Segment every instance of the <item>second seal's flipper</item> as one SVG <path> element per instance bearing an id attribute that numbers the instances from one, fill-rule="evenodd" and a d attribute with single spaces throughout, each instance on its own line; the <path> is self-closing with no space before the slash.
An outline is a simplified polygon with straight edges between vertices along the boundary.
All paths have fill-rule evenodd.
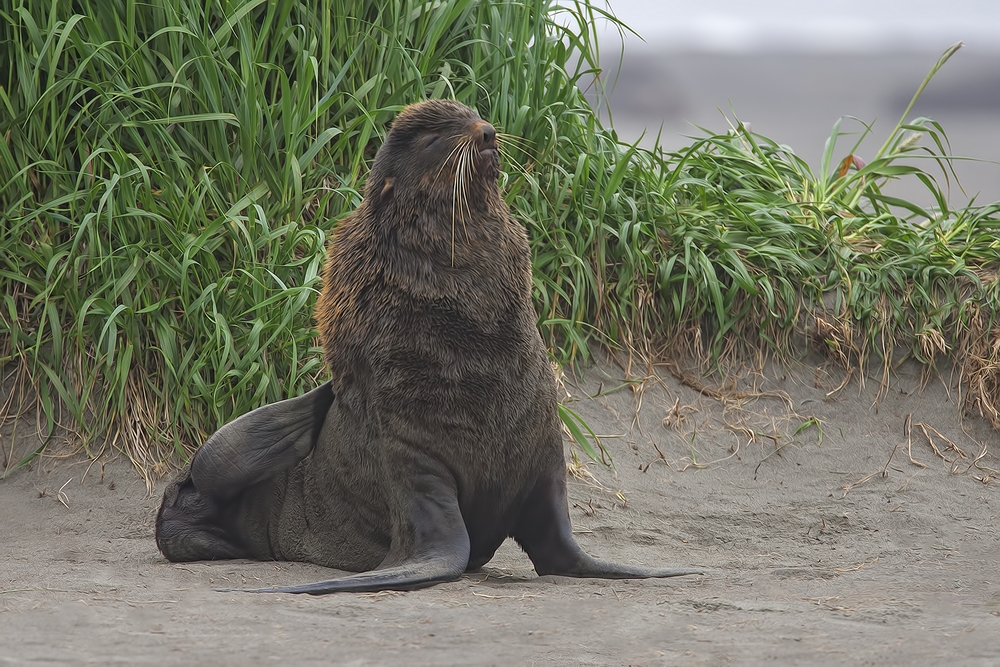
<path id="1" fill-rule="evenodd" d="M 216 498 L 230 498 L 251 486 L 295 465 L 312 451 L 334 398 L 331 381 L 301 396 L 267 405 L 245 414 L 220 428 L 196 453 L 191 465 L 191 479 L 199 492 Z"/>
<path id="2" fill-rule="evenodd" d="M 470 539 L 459 507 L 455 482 L 449 476 L 427 473 L 416 473 L 410 483 L 412 495 L 403 510 L 405 517 L 395 529 L 390 550 L 380 566 L 374 570 L 331 580 L 300 585 L 259 589 L 246 592 L 279 593 L 304 593 L 316 595 L 338 592 L 369 592 L 385 590 L 411 590 L 458 579 L 468 566 L 470 551 Z"/>
<path id="3" fill-rule="evenodd" d="M 587 578 L 624 579 L 635 578 L 662 578 L 689 575 L 703 574 L 702 570 L 687 568 L 649 568 L 611 563 L 594 559 L 582 550 L 573 538 L 567 503 L 565 479 L 551 478 L 539 482 L 525 504 L 526 509 L 523 513 L 513 536 L 527 553 L 539 575 L 556 575 Z"/>

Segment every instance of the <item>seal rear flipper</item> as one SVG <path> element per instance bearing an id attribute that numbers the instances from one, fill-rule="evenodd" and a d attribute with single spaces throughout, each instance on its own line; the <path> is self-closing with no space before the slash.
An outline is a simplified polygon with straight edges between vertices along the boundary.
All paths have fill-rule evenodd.
<path id="1" fill-rule="evenodd" d="M 468 566 L 470 553 L 470 540 L 458 502 L 456 485 L 453 479 L 439 474 L 417 473 L 409 482 L 407 492 L 398 496 L 408 498 L 402 519 L 395 528 L 389 552 L 377 569 L 332 580 L 300 585 L 259 589 L 246 592 L 324 594 L 338 592 L 369 592 L 385 590 L 411 590 L 458 579 Z"/>
<path id="2" fill-rule="evenodd" d="M 199 492 L 216 498 L 231 498 L 251 486 L 292 467 L 303 459 L 312 451 L 334 398 L 331 381 L 301 396 L 267 405 L 245 414 L 220 428 L 196 453 L 191 465 L 191 478 Z"/>
<path id="3" fill-rule="evenodd" d="M 649 568 L 611 563 L 597 560 L 583 551 L 573 537 L 567 502 L 565 477 L 556 476 L 540 480 L 526 501 L 513 536 L 530 558 L 538 575 L 555 575 L 586 578 L 626 579 L 631 578 L 660 578 L 699 574 L 703 574 L 701 570 L 686 568 Z"/>

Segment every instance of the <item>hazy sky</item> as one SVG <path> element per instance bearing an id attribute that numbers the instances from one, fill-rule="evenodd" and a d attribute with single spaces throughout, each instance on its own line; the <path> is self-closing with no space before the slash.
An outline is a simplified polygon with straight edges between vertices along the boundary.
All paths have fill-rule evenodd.
<path id="1" fill-rule="evenodd" d="M 756 51 L 816 51 L 873 52 L 906 49 L 939 51 L 949 44 L 962 40 L 971 51 L 1000 51 L 1000 0 L 622 0 L 611 0 L 610 5 L 617 16 L 642 35 L 647 45 L 661 49 L 725 52 Z M 642 44 L 639 40 L 631 38 L 628 46 Z"/>

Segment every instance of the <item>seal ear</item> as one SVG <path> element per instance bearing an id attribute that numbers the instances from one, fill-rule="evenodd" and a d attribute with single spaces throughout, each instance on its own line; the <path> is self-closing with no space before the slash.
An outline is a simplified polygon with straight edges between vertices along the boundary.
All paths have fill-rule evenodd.
<path id="1" fill-rule="evenodd" d="M 394 186 L 394 177 L 388 177 L 384 180 L 382 188 L 380 192 L 380 197 L 385 197 L 390 194 L 393 190 Z"/>
<path id="2" fill-rule="evenodd" d="M 252 411 L 223 426 L 197 451 L 192 462 L 190 475 L 195 488 L 202 494 L 223 499 L 233 497 L 247 488 L 293 466 L 306 457 L 313 449 L 334 398 L 331 381 L 299 397 L 267 405 Z"/>

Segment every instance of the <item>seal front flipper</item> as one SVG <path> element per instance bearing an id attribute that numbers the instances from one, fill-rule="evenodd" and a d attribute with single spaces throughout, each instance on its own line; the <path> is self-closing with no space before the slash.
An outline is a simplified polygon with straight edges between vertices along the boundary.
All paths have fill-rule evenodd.
<path id="1" fill-rule="evenodd" d="M 398 496 L 407 500 L 400 520 L 394 528 L 389 552 L 377 569 L 337 579 L 301 585 L 259 589 L 247 592 L 324 594 L 338 592 L 369 592 L 385 590 L 411 590 L 458 579 L 468 566 L 470 551 L 470 539 L 459 507 L 455 482 L 449 475 L 418 473 L 408 483 L 409 491 Z"/>
<path id="2" fill-rule="evenodd" d="M 660 578 L 689 575 L 703 574 L 702 570 L 685 568 L 649 568 L 611 563 L 597 560 L 584 552 L 573 538 L 568 509 L 565 475 L 540 479 L 526 501 L 513 536 L 531 559 L 537 574 L 590 578 L 624 579 L 633 578 Z"/>
<path id="3" fill-rule="evenodd" d="M 251 486 L 295 465 L 309 454 L 313 448 L 334 398 L 331 381 L 301 396 L 267 405 L 245 414 L 220 428 L 196 453 L 192 462 L 190 475 L 195 487 L 200 493 L 217 498 L 230 498 Z"/>

